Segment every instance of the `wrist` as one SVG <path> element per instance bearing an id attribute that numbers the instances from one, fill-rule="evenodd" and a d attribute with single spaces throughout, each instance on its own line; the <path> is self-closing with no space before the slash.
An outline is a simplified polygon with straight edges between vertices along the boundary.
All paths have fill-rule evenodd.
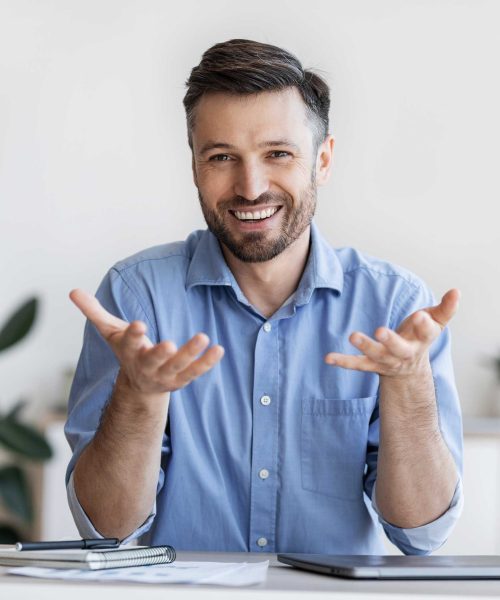
<path id="1" fill-rule="evenodd" d="M 386 375 L 380 375 L 380 380 L 391 381 L 395 384 L 400 381 L 404 386 L 409 382 L 413 382 L 425 379 L 432 378 L 432 371 L 429 354 L 426 353 L 414 361 L 410 367 L 399 373 Z"/>
<path id="2" fill-rule="evenodd" d="M 168 403 L 170 396 L 170 392 L 144 392 L 134 387 L 125 371 L 121 368 L 116 379 L 111 402 L 119 404 L 122 408 L 128 408 L 138 412 L 147 412 L 164 413 L 168 407 Z"/>
<path id="3" fill-rule="evenodd" d="M 437 414 L 435 387 L 431 365 L 429 360 L 414 371 L 403 376 L 394 377 L 388 376 L 380 376 L 380 403 L 381 411 L 394 417 L 407 417 L 411 419 L 418 418 L 419 414 L 424 420 L 426 416 L 434 420 Z"/>

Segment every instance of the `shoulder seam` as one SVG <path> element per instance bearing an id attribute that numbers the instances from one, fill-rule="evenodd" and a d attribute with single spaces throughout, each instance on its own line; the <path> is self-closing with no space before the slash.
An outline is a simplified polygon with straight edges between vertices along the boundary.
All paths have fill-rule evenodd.
<path id="1" fill-rule="evenodd" d="M 420 288 L 417 280 L 413 278 L 397 272 L 391 272 L 383 271 L 373 267 L 364 265 L 359 265 L 343 272 L 346 275 L 358 270 L 364 270 L 376 273 L 387 276 L 393 277 L 397 277 L 401 279 L 416 289 Z"/>
<path id="2" fill-rule="evenodd" d="M 124 272 L 133 267 L 135 267 L 143 263 L 168 259 L 170 258 L 181 257 L 189 260 L 191 258 L 185 254 L 169 254 L 169 255 L 158 257 L 145 258 L 131 264 L 125 265 L 123 267 L 117 266 L 121 263 L 117 263 L 113 268 L 116 272 L 120 274 Z"/>
<path id="3" fill-rule="evenodd" d="M 144 315 L 155 335 L 155 339 L 158 340 L 158 329 L 155 322 L 153 323 L 154 319 L 153 319 L 148 315 L 148 311 L 146 310 L 142 301 L 138 293 L 134 291 L 128 281 L 126 280 L 121 271 L 120 271 L 114 267 L 110 270 L 115 271 L 129 291 L 133 296 L 142 310 Z"/>

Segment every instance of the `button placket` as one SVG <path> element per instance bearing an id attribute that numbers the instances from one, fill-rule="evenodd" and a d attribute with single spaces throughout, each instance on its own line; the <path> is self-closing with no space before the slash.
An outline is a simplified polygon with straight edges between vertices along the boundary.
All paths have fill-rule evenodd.
<path id="1" fill-rule="evenodd" d="M 253 411 L 251 499 L 249 538 L 248 543 L 250 548 L 261 549 L 272 552 L 275 546 L 277 478 L 273 476 L 277 469 L 278 427 L 278 374 L 279 370 L 278 323 L 263 322 L 257 336 L 254 354 L 254 365 L 253 388 L 254 392 Z"/>

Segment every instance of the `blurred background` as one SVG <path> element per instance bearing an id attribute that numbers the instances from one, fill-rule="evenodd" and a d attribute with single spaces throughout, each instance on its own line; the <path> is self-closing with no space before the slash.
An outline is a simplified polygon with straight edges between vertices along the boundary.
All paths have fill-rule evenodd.
<path id="1" fill-rule="evenodd" d="M 240 36 L 283 46 L 327 79 L 332 89 L 331 129 L 336 139 L 334 167 L 330 183 L 320 191 L 316 223 L 333 246 L 351 246 L 410 268 L 430 285 L 438 299 L 451 286 L 462 290 L 461 307 L 451 326 L 456 378 L 466 422 L 466 479 L 470 492 L 455 551 L 500 552 L 500 425 L 500 339 L 499 198 L 500 84 L 498 74 L 500 4 L 495 0 L 333 0 L 237 3 L 221 0 L 176 3 L 163 0 L 0 0 L 0 324 L 25 300 L 35 294 L 41 302 L 31 334 L 0 356 L 0 413 L 6 413 L 20 398 L 27 400 L 24 417 L 45 431 L 56 452 L 35 484 L 36 518 L 30 531 L 46 538 L 72 534 L 70 520 L 61 517 L 65 500 L 62 478 L 68 455 L 61 428 L 71 376 L 80 352 L 84 320 L 68 299 L 68 291 L 77 286 L 94 292 L 107 269 L 116 261 L 149 246 L 186 238 L 191 230 L 204 227 L 192 178 L 182 102 L 185 80 L 205 49 L 220 41 Z"/>

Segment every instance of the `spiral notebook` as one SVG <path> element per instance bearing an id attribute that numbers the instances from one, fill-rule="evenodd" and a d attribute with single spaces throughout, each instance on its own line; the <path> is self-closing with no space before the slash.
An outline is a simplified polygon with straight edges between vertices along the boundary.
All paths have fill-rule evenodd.
<path id="1" fill-rule="evenodd" d="M 19 567 L 23 566 L 89 570 L 94 570 L 127 567 L 134 567 L 172 563 L 175 559 L 175 550 L 170 546 L 154 546 L 150 547 L 137 547 L 100 550 L 37 550 L 20 552 L 13 548 L 0 550 L 0 566 Z"/>

